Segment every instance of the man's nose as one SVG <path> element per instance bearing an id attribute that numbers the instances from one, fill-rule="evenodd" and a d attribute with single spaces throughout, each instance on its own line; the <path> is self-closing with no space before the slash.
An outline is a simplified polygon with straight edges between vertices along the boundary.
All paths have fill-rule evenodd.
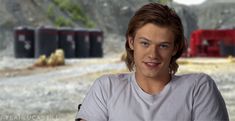
<path id="1" fill-rule="evenodd" d="M 149 48 L 149 58 L 154 59 L 158 57 L 159 55 L 159 54 L 157 46 L 153 46 Z"/>

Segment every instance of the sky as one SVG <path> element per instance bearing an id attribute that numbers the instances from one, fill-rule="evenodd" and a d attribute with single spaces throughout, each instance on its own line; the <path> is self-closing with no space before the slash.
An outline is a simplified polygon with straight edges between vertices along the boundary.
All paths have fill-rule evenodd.
<path id="1" fill-rule="evenodd" d="M 195 5 L 203 3 L 203 2 L 207 0 L 173 0 L 174 2 L 187 5 Z"/>

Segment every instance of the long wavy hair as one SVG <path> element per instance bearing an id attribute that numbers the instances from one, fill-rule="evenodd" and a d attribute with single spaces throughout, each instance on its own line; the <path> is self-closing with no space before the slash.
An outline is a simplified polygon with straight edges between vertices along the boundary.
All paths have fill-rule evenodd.
<path id="1" fill-rule="evenodd" d="M 172 56 L 169 67 L 171 75 L 176 73 L 178 69 L 178 65 L 176 61 L 182 54 L 186 49 L 186 40 L 184 34 L 183 26 L 180 18 L 174 10 L 165 5 L 164 5 L 157 3 L 150 3 L 141 7 L 134 15 L 131 19 L 128 25 L 128 28 L 126 32 L 126 45 L 125 43 L 126 55 L 125 62 L 129 70 L 129 71 L 133 71 L 135 63 L 134 62 L 134 56 L 133 51 L 130 47 L 128 42 L 128 38 L 130 37 L 135 38 L 136 31 L 148 23 L 150 23 L 163 27 L 168 27 L 173 32 L 175 40 L 174 41 L 174 47 L 177 48 L 177 53 L 173 56 Z"/>

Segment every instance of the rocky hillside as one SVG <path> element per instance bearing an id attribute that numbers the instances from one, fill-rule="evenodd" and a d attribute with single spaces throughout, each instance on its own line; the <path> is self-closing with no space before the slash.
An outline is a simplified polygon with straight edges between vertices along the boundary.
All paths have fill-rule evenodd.
<path id="1" fill-rule="evenodd" d="M 0 0 L 0 18 L 1 16 L 0 25 L 0 57 L 5 56 L 13 56 L 13 31 L 14 27 L 19 26 L 26 26 L 37 27 L 42 25 L 61 26 L 79 27 L 86 28 L 101 28 L 104 32 L 105 40 L 103 46 L 105 55 L 111 55 L 114 53 L 119 53 L 123 51 L 124 38 L 123 36 L 125 33 L 127 26 L 129 20 L 136 10 L 145 3 L 152 2 L 165 1 L 163 0 L 121 0 L 117 1 L 103 0 L 38 0 L 23 0 L 19 1 L 13 0 Z M 221 28 L 232 28 L 235 22 L 234 19 L 235 10 L 233 7 L 235 2 L 228 0 L 228 2 L 218 2 L 211 0 L 207 0 L 207 2 L 199 6 L 186 6 L 173 3 L 168 3 L 168 5 L 174 8 L 177 12 L 181 18 L 184 26 L 185 31 L 185 35 L 188 39 L 192 31 L 198 28 L 208 29 Z"/>
<path id="2" fill-rule="evenodd" d="M 196 9 L 194 10 L 196 13 L 198 17 L 198 24 L 199 28 L 206 29 L 219 29 L 234 28 L 235 26 L 235 1 L 230 0 L 222 1 L 217 0 L 213 1 L 214 0 L 210 0 L 199 6 L 195 7 Z"/>

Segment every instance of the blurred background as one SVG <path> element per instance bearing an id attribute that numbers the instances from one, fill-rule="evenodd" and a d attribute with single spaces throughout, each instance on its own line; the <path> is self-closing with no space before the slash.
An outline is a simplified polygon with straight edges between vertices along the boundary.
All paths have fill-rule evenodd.
<path id="1" fill-rule="evenodd" d="M 229 112 L 230 120 L 235 121 L 235 72 L 233 68 L 235 67 L 235 62 L 234 58 L 235 54 L 235 0 L 132 0 L 0 0 L 0 94 L 0 121 L 70 121 L 74 120 L 76 113 L 78 104 L 81 103 L 86 93 L 96 78 L 103 74 L 112 73 L 128 72 L 122 59 L 123 57 L 125 41 L 125 34 L 129 20 L 136 10 L 143 5 L 150 2 L 158 2 L 173 7 L 180 17 L 183 23 L 186 37 L 188 42 L 189 48 L 182 58 L 179 61 L 180 67 L 177 74 L 200 72 L 206 73 L 212 76 L 219 88 L 225 100 Z M 67 43 L 61 43 L 57 46 L 47 41 L 59 39 L 64 37 L 63 33 L 73 34 L 76 48 L 84 48 L 87 45 L 79 43 L 77 47 L 77 42 L 80 38 L 80 34 L 76 35 L 76 32 L 89 32 L 90 43 L 92 43 L 92 38 L 100 44 L 95 43 L 88 45 L 90 50 L 88 55 L 82 56 L 75 53 L 88 53 L 84 50 L 75 50 L 73 56 L 68 56 L 67 52 L 72 50 L 65 50 L 65 58 L 64 63 L 59 66 L 53 65 L 45 66 L 35 66 L 35 63 L 44 61 L 37 58 L 48 48 L 63 48 Z M 39 45 L 33 44 L 35 49 L 30 56 L 19 48 L 27 48 L 27 46 L 19 44 L 18 41 L 24 41 L 30 38 Z M 52 38 L 43 38 L 44 36 L 49 37 L 41 33 L 44 27 L 47 31 L 58 33 Z M 101 35 L 101 41 L 98 36 L 92 37 L 90 33 L 97 32 L 93 35 Z M 29 34 L 29 30 L 33 31 L 32 38 Z M 54 57 L 47 53 L 46 57 Z M 41 42 L 47 39 L 46 43 Z M 24 37 L 19 35 L 23 33 Z"/>

